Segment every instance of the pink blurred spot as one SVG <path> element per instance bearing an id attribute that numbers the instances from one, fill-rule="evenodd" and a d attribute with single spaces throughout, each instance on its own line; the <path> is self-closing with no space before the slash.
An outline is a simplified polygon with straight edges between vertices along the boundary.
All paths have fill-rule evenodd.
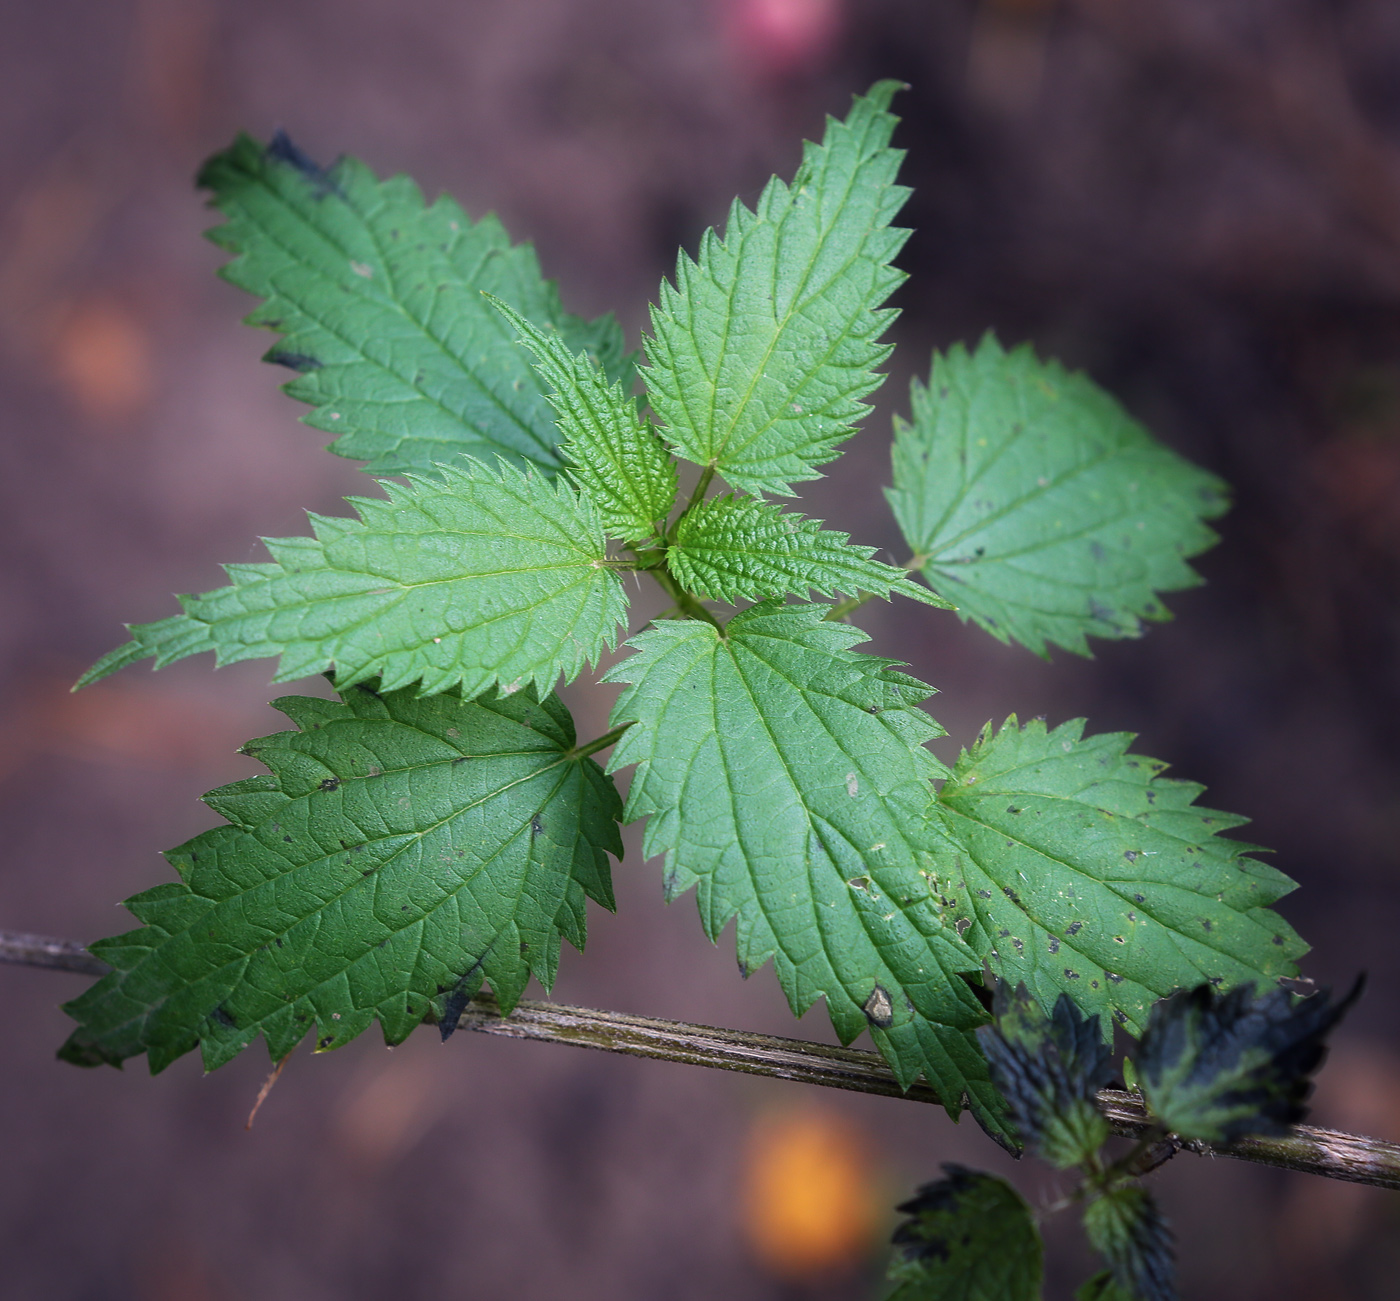
<path id="1" fill-rule="evenodd" d="M 834 48 L 840 25 L 840 0 L 719 0 L 726 41 L 736 59 L 762 75 L 776 77 L 813 70 L 822 64 Z"/>

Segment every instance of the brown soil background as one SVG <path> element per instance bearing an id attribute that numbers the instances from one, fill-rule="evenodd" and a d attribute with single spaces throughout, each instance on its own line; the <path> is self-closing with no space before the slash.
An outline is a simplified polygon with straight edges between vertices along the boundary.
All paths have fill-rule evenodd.
<path id="1" fill-rule="evenodd" d="M 1209 787 L 1208 802 L 1255 818 L 1249 831 L 1302 886 L 1282 909 L 1315 946 L 1306 974 L 1336 986 L 1367 968 L 1371 992 L 1341 1033 L 1316 1099 L 1319 1122 L 1400 1139 L 1400 876 L 1400 601 L 1400 9 L 1389 0 L 439 0 L 396 5 L 373 0 L 9 0 L 0 47 L 0 417 L 4 431 L 0 592 L 0 926 L 90 939 L 126 927 L 116 901 L 165 877 L 157 852 L 211 824 L 200 793 L 253 771 L 235 747 L 278 726 L 264 664 L 133 671 L 75 698 L 66 686 L 133 621 L 167 614 L 172 593 L 217 585 L 217 562 L 257 558 L 256 536 L 289 534 L 368 482 L 321 447 L 257 359 L 269 339 L 237 324 L 252 302 L 219 280 L 192 174 L 234 131 L 285 128 L 314 156 L 354 151 L 383 174 L 404 170 L 532 240 L 575 311 L 617 310 L 634 338 L 675 251 L 798 157 L 798 141 L 878 76 L 902 77 L 912 238 L 891 380 L 851 452 L 806 494 L 806 510 L 870 543 L 899 549 L 884 503 L 889 418 L 931 348 L 992 329 L 1091 371 L 1168 441 L 1235 483 L 1239 502 L 1201 566 L 1210 585 L 1170 600 L 1179 618 L 1146 638 L 1048 664 L 911 604 L 868 610 L 873 646 L 938 685 L 944 756 L 1008 711 L 1140 732 L 1140 749 Z M 887 1207 L 948 1160 L 1007 1167 L 977 1131 L 924 1108 L 536 1045 L 422 1035 L 390 1056 L 369 1034 L 341 1053 L 295 1057 L 250 1134 L 242 1122 L 267 1068 L 259 1049 L 207 1079 L 189 1059 L 162 1075 L 78 1071 L 53 1060 L 77 977 L 0 969 L 0 1296 L 65 1301 L 350 1301 L 361 1298 L 854 1298 L 877 1295 L 878 1246 L 810 1279 L 784 1278 L 754 1250 L 738 1195 L 760 1125 L 812 1106 L 864 1153 L 869 1188 Z M 1181 1156 L 1155 1180 L 1181 1239 L 1183 1292 L 1190 1298 L 1379 1298 L 1400 1296 L 1400 1202 L 1391 1194 Z M 828 1039 L 820 1008 L 795 1027 L 768 971 L 741 983 L 727 945 L 705 942 L 688 899 L 668 909 L 633 837 L 617 873 L 619 915 L 594 914 L 588 955 L 565 954 L 559 1000 Z M 1089 1265 L 1070 1223 L 1051 1227 L 1048 1296 L 1066 1299 Z M 608 691 L 570 690 L 582 736 L 601 731 Z M 1055 1181 L 1028 1161 L 1012 1175 L 1035 1198 Z"/>

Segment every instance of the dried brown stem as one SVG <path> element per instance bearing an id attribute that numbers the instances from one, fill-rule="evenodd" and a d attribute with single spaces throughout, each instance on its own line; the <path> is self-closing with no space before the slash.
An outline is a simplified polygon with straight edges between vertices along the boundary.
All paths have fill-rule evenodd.
<path id="1" fill-rule="evenodd" d="M 923 1080 L 905 1092 L 877 1053 L 754 1033 L 527 1000 L 521 1001 L 510 1015 L 502 1017 L 493 998 L 482 994 L 465 1007 L 458 1028 L 511 1038 L 542 1040 L 641 1057 L 730 1070 L 821 1086 L 937 1104 L 941 1099 Z M 1282 1137 L 1245 1139 L 1225 1147 L 1187 1141 L 1181 1148 L 1203 1156 L 1222 1156 L 1384 1188 L 1400 1189 L 1400 1144 L 1301 1125 Z M 76 942 L 0 932 L 0 960 L 98 975 L 109 969 Z M 1117 1134 L 1136 1139 L 1153 1126 L 1137 1094 L 1106 1089 L 1099 1094 L 1100 1105 Z"/>

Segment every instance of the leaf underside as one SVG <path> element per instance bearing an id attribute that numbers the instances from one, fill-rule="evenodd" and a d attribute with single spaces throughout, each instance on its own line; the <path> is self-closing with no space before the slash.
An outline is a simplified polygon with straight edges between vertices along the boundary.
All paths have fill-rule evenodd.
<path id="1" fill-rule="evenodd" d="M 1048 1015 L 1062 990 L 1087 1014 L 1100 1013 L 1106 1033 L 1112 1020 L 1140 1036 L 1151 1004 L 1174 990 L 1208 981 L 1226 986 L 1276 980 L 1296 973 L 1295 960 L 1308 949 L 1288 924 L 1268 907 L 1296 886 L 1288 877 L 1248 856 L 1256 847 L 1220 836 L 1246 819 L 1195 806 L 1202 786 L 1159 776 L 1166 764 L 1128 753 L 1132 736 L 1121 733 L 1082 738 L 1083 719 L 1050 730 L 1038 719 L 1020 727 L 1013 715 L 995 734 L 989 729 L 961 756 L 935 805 L 957 863 L 951 876 L 940 875 L 938 888 L 965 939 L 1005 982 L 1023 983 Z"/>
<path id="2" fill-rule="evenodd" d="M 713 229 L 704 235 L 697 258 L 679 257 L 674 286 L 664 282 L 652 316 L 654 337 L 645 344 L 649 367 L 644 373 L 652 406 L 674 451 L 697 464 L 715 467 L 730 484 L 751 494 L 791 495 L 790 483 L 819 477 L 817 467 L 833 459 L 867 408 L 863 400 L 884 378 L 875 372 L 890 350 L 878 341 L 896 313 L 880 307 L 905 276 L 889 265 L 909 233 L 889 225 L 910 192 L 894 183 L 903 152 L 887 148 L 896 120 L 886 109 L 899 84 L 886 81 L 856 99 L 846 122 L 829 119 L 822 145 L 809 143 L 791 186 L 773 177 L 752 211 L 736 200 L 722 240 Z"/>
<path id="3" fill-rule="evenodd" d="M 608 535 L 630 543 L 648 539 L 672 509 L 678 483 L 675 465 L 651 426 L 639 418 L 635 399 L 626 395 L 621 384 L 611 384 L 587 355 L 571 352 L 557 334 L 537 328 L 503 303 L 492 300 L 534 355 L 538 372 L 545 383 L 564 438 L 561 453 L 568 464 L 568 476 L 595 502 Z"/>
<path id="4" fill-rule="evenodd" d="M 1030 1207 L 1008 1183 L 992 1175 L 946 1163 L 946 1179 L 923 1186 L 916 1197 L 897 1208 L 911 1216 L 894 1233 L 895 1253 L 887 1276 L 900 1284 L 887 1301 L 1039 1301 L 1042 1270 L 1042 1244 Z"/>
<path id="5" fill-rule="evenodd" d="M 305 423 L 337 435 L 332 451 L 365 461 L 371 474 L 424 472 L 463 453 L 556 471 L 560 463 L 554 417 L 532 367 L 513 341 L 511 329 L 481 296 L 487 290 L 538 325 L 556 330 L 572 349 L 586 351 L 618 380 L 635 373 L 612 316 L 590 323 L 564 312 L 554 284 L 543 279 L 532 247 L 512 244 L 494 215 L 475 223 L 447 196 L 428 206 L 413 181 L 401 175 L 381 182 L 360 162 L 344 157 L 328 169 L 319 168 L 281 134 L 267 148 L 245 135 L 206 163 L 197 181 L 229 220 L 208 233 L 212 241 L 238 255 L 221 271 L 225 279 L 265 300 L 247 319 L 284 336 L 265 358 L 301 372 L 285 391 L 315 408 Z"/>
<path id="6" fill-rule="evenodd" d="M 673 574 L 690 593 L 731 603 L 790 593 L 806 598 L 812 589 L 829 596 L 839 592 L 851 596 L 863 590 L 885 598 L 894 592 L 945 608 L 948 604 L 908 578 L 902 569 L 873 560 L 874 548 L 850 545 L 847 534 L 821 529 L 821 524 L 757 499 L 724 495 L 699 503 L 682 517 L 666 559 Z"/>
<path id="7" fill-rule="evenodd" d="M 440 467 L 439 478 L 384 484 L 389 500 L 351 498 L 361 519 L 310 516 L 315 537 L 265 540 L 273 562 L 225 566 L 232 586 L 183 600 L 185 615 L 129 628 L 134 642 L 111 653 L 79 680 L 82 686 L 145 656 L 156 656 L 156 668 L 199 651 L 215 650 L 220 664 L 280 655 L 277 682 L 331 670 L 338 688 L 377 678 L 385 691 L 416 683 L 425 695 L 457 687 L 470 697 L 498 684 L 509 692 L 528 684 L 545 694 L 562 674 L 569 681 L 614 643 L 628 606 L 619 576 L 605 565 L 606 543 L 595 508 L 568 484 L 498 463 L 496 470 L 465 460 L 460 467 Z"/>
<path id="8" fill-rule="evenodd" d="M 614 750 L 609 770 L 637 764 L 627 804 L 626 820 L 648 817 L 644 853 L 665 855 L 666 896 L 671 900 L 695 885 L 705 933 L 712 939 L 736 916 L 738 961 L 746 974 L 773 958 L 780 983 L 798 1016 L 823 996 L 839 1036 L 848 1043 L 867 1027 L 906 1088 L 923 1072 L 955 1116 L 964 1093 L 982 1122 L 1001 1132 L 999 1105 L 972 1033 L 987 1017 L 960 972 L 978 971 L 979 961 L 944 921 L 927 885 L 940 848 L 928 818 L 932 778 L 944 770 L 923 744 L 941 731 L 918 706 L 931 689 L 894 669 L 891 662 L 849 650 L 865 636 L 845 625 L 822 620 L 826 607 L 765 602 L 734 617 L 721 637 L 710 624 L 692 620 L 661 623 L 628 642 L 637 653 L 610 670 L 606 680 L 628 683 L 613 711 L 613 724 L 636 720 Z"/>
<path id="9" fill-rule="evenodd" d="M 928 388 L 915 379 L 911 388 L 912 424 L 897 420 L 893 457 L 894 487 L 886 492 L 909 545 L 926 560 L 922 572 L 932 587 L 1000 641 L 1015 640 L 1044 656 L 1050 643 L 1088 655 L 1087 637 L 1123 638 L 1141 635 L 1143 621 L 1170 618 L 1157 593 L 1192 587 L 1201 581 L 1186 561 L 1218 540 L 1204 522 L 1227 510 L 1226 485 L 1160 444 L 1087 377 L 1038 360 L 1028 345 L 1006 354 L 990 334 L 971 355 L 960 345 L 934 358 Z"/>
<path id="10" fill-rule="evenodd" d="M 356 687 L 339 702 L 293 696 L 274 703 L 300 727 L 245 746 L 272 772 L 213 791 L 205 800 L 230 823 L 206 832 L 167 855 L 181 877 L 127 901 L 143 928 L 92 946 L 115 969 L 65 1009 L 80 1023 L 62 1054 L 84 1065 L 120 1061 L 145 1051 L 154 1073 L 199 1044 L 207 1070 L 226 1062 L 261 1033 L 274 1060 L 283 1057 L 314 1027 L 318 1049 L 338 1048 L 379 1019 L 387 1042 L 398 1043 L 455 992 L 471 994 L 487 979 L 504 1007 L 514 1006 L 531 974 L 548 988 L 557 970 L 561 937 L 581 948 L 585 938 L 585 895 L 612 908 L 607 853 L 621 857 L 617 823 L 621 805 L 611 781 L 593 761 L 572 757 L 573 721 L 556 697 L 538 703 L 530 691 L 466 702 L 452 694 L 423 698 Z"/>

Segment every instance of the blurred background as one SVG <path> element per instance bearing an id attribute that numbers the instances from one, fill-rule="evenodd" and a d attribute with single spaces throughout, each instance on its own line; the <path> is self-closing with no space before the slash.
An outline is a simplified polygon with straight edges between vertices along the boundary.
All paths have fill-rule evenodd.
<path id="1" fill-rule="evenodd" d="M 913 604 L 865 607 L 873 646 L 937 685 L 944 757 L 1010 711 L 1139 732 L 1139 749 L 1209 787 L 1208 803 L 1243 814 L 1301 888 L 1281 909 L 1315 946 L 1305 974 L 1335 986 L 1368 969 L 1369 994 L 1341 1031 L 1315 1100 L 1318 1123 L 1400 1139 L 1400 761 L 1400 7 L 1390 0 L 277 0 L 8 0 L 0 61 L 0 384 L 6 472 L 0 476 L 0 826 L 0 927 L 92 939 L 129 926 L 115 902 L 168 876 L 157 854 L 214 822 L 198 795 L 255 770 L 237 745 L 279 727 L 265 662 L 212 672 L 202 657 L 152 676 L 139 668 L 73 697 L 67 685 L 134 621 L 171 613 L 171 594 L 218 585 L 217 562 L 259 558 L 256 536 L 302 532 L 304 508 L 334 512 L 343 493 L 372 490 L 352 464 L 326 455 L 259 356 L 271 338 L 237 324 L 253 302 L 219 280 L 193 172 L 237 130 L 286 130 L 316 158 L 353 151 L 382 174 L 404 170 L 534 242 L 573 311 L 617 310 L 635 342 L 657 282 L 738 194 L 748 199 L 871 80 L 898 76 L 911 203 L 896 357 L 868 427 L 806 497 L 807 511 L 903 557 L 878 489 L 888 481 L 888 422 L 932 349 L 991 329 L 1090 371 L 1170 444 L 1231 480 L 1239 494 L 1201 588 L 1170 599 L 1178 619 L 1145 638 L 1047 664 Z M 1054 1198 L 1055 1178 L 930 1108 L 542 1045 L 423 1034 L 389 1055 L 371 1032 L 343 1052 L 294 1056 L 250 1133 L 243 1123 L 268 1069 L 260 1047 L 207 1079 L 189 1057 L 162 1075 L 77 1070 L 53 1060 L 79 976 L 0 967 L 0 1295 L 54 1301 L 304 1301 L 478 1297 L 816 1301 L 875 1296 L 894 1204 L 952 1160 L 1004 1170 L 1035 1200 Z M 1193 1299 L 1400 1297 L 1400 1199 L 1390 1193 L 1181 1155 L 1155 1181 L 1181 1241 L 1183 1292 Z M 554 995 L 561 1001 L 830 1040 L 821 1008 L 794 1024 L 768 970 L 741 982 L 728 940 L 709 946 L 688 898 L 667 909 L 634 834 L 617 876 L 619 915 L 593 914 L 588 957 L 566 953 Z M 1066 1299 L 1092 1266 L 1069 1221 L 1049 1225 L 1048 1297 Z M 572 688 L 581 736 L 601 732 L 611 689 Z"/>

